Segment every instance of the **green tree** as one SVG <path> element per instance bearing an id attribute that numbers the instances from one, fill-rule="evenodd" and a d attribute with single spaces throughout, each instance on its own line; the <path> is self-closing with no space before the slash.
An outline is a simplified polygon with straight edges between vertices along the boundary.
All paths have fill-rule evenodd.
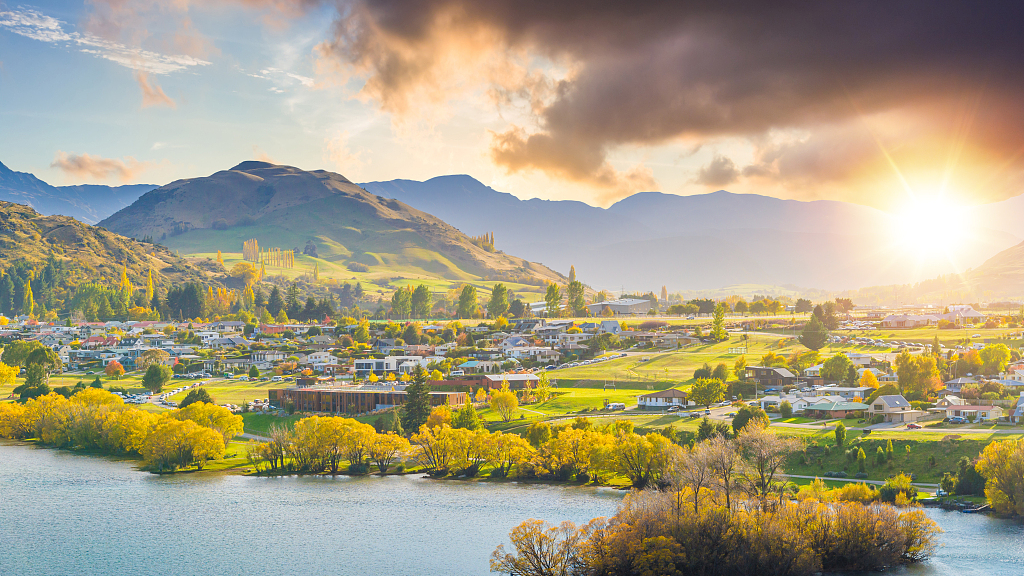
<path id="1" fill-rule="evenodd" d="M 573 280 L 567 285 L 566 294 L 568 307 L 574 317 L 583 317 L 588 315 L 584 294 L 584 287 L 581 281 Z"/>
<path id="2" fill-rule="evenodd" d="M 206 389 L 201 387 L 191 390 L 179 404 L 177 408 L 182 409 L 196 402 L 202 402 L 210 404 L 216 404 Z"/>
<path id="3" fill-rule="evenodd" d="M 394 292 L 391 302 L 393 316 L 401 318 L 405 318 L 409 316 L 411 312 L 411 299 L 412 293 L 406 289 L 399 289 Z"/>
<path id="4" fill-rule="evenodd" d="M 510 305 L 509 300 L 509 292 L 503 283 L 498 283 L 493 286 L 489 301 L 486 306 L 488 313 L 491 318 L 496 318 L 504 314 L 508 311 Z"/>
<path id="5" fill-rule="evenodd" d="M 545 296 L 546 310 L 548 317 L 558 317 L 561 309 L 561 291 L 558 285 L 554 283 L 549 283 L 546 292 Z"/>
<path id="6" fill-rule="evenodd" d="M 266 308 L 271 315 L 276 317 L 285 307 L 285 303 L 279 287 L 274 286 L 271 291 Z"/>
<path id="7" fill-rule="evenodd" d="M 740 356 L 734 363 L 733 372 L 735 376 L 738 380 L 746 380 L 746 370 L 747 364 L 745 356 Z"/>
<path id="8" fill-rule="evenodd" d="M 406 400 L 402 408 L 402 427 L 411 433 L 415 433 L 426 422 L 431 410 L 430 388 L 427 382 L 427 372 L 418 365 L 413 375 L 413 381 L 406 389 Z"/>
<path id="9" fill-rule="evenodd" d="M 824 362 L 821 369 L 820 374 L 824 380 L 832 382 L 843 382 L 848 379 L 849 369 L 854 365 L 844 353 L 839 353 Z"/>
<path id="10" fill-rule="evenodd" d="M 452 427 L 472 430 L 479 430 L 482 426 L 479 416 L 474 407 L 471 401 L 467 401 L 455 415 L 452 421 Z"/>
<path id="11" fill-rule="evenodd" d="M 476 312 L 477 306 L 477 293 L 476 288 L 467 284 L 463 286 L 458 301 L 458 316 L 461 318 L 472 318 Z"/>
<path id="12" fill-rule="evenodd" d="M 719 401 L 723 398 L 726 388 L 722 381 L 714 378 L 701 378 L 696 380 L 691 389 L 688 399 L 699 405 L 707 407 L 711 404 Z"/>
<path id="13" fill-rule="evenodd" d="M 795 303 L 795 313 L 803 313 L 810 312 L 813 308 L 810 300 L 802 298 L 798 298 Z"/>
<path id="14" fill-rule="evenodd" d="M 248 372 L 248 377 L 253 378 L 257 378 L 261 375 L 260 374 L 259 370 L 257 369 L 255 365 L 251 366 Z"/>
<path id="15" fill-rule="evenodd" d="M 837 424 L 834 432 L 835 436 L 836 444 L 841 449 L 845 444 L 846 439 L 847 435 L 847 430 L 844 424 L 841 422 Z"/>
<path id="16" fill-rule="evenodd" d="M 828 340 L 829 333 L 827 328 L 817 315 L 811 317 L 811 319 L 805 326 L 798 340 L 807 348 L 817 351 L 824 347 Z"/>
<path id="17" fill-rule="evenodd" d="M 713 340 L 721 342 L 729 339 L 724 325 L 726 312 L 725 304 L 719 303 L 715 307 L 713 313 L 712 329 L 709 335 Z"/>
<path id="18" fill-rule="evenodd" d="M 170 367 L 160 364 L 154 364 L 149 366 L 143 378 L 142 383 L 144 387 L 152 393 L 158 393 L 163 390 L 163 386 L 172 378 L 172 371 Z"/>
<path id="19" fill-rule="evenodd" d="M 28 281 L 25 282 L 21 309 L 21 313 L 24 315 L 32 315 L 34 311 L 35 305 L 31 282 L 32 278 L 30 276 Z"/>
<path id="20" fill-rule="evenodd" d="M 983 373 L 989 375 L 996 375 L 1004 371 L 1011 357 L 1010 349 L 1004 344 L 999 343 L 997 344 L 990 344 L 984 347 L 980 352 L 980 356 L 983 363 Z"/>
<path id="21" fill-rule="evenodd" d="M 780 414 L 783 418 L 788 418 L 792 417 L 793 411 L 792 404 L 788 401 L 782 401 L 779 406 L 779 410 Z"/>
<path id="22" fill-rule="evenodd" d="M 531 445 L 536 448 L 546 444 L 550 440 L 552 433 L 550 425 L 545 422 L 535 422 L 527 429 L 526 438 Z"/>
<path id="23" fill-rule="evenodd" d="M 730 374 L 730 371 L 728 367 L 725 363 L 719 363 L 713 370 L 710 377 L 726 382 Z"/>
<path id="24" fill-rule="evenodd" d="M 736 416 L 733 417 L 732 423 L 733 431 L 737 434 L 747 426 L 753 424 L 753 425 L 766 426 L 769 424 L 769 419 L 764 410 L 756 406 L 742 406 L 737 412 Z"/>
<path id="25" fill-rule="evenodd" d="M 413 317 L 422 318 L 429 317 L 432 300 L 432 296 L 430 291 L 423 283 L 416 287 L 411 296 L 411 310 Z"/>
<path id="26" fill-rule="evenodd" d="M 866 466 L 866 454 L 861 446 L 857 451 L 856 457 L 858 465 L 858 471 L 864 473 Z"/>

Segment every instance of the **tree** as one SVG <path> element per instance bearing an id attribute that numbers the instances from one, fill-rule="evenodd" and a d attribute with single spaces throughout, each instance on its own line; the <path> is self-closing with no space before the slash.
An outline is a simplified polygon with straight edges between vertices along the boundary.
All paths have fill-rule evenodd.
<path id="1" fill-rule="evenodd" d="M 431 411 L 430 389 L 427 380 L 427 372 L 418 365 L 413 375 L 413 383 L 406 388 L 406 400 L 403 406 L 401 422 L 404 430 L 416 431 L 425 424 Z"/>
<path id="2" fill-rule="evenodd" d="M 257 366 L 253 365 L 249 369 L 247 374 L 249 378 L 258 378 L 260 375 L 260 371 L 255 367 Z"/>
<path id="3" fill-rule="evenodd" d="M 812 304 L 810 300 L 803 298 L 798 298 L 795 303 L 795 313 L 804 313 L 812 311 Z"/>
<path id="4" fill-rule="evenodd" d="M 196 388 L 187 393 L 184 399 L 179 403 L 178 408 L 181 409 L 185 408 L 194 403 L 198 402 L 202 402 L 210 404 L 216 404 L 206 389 L 199 387 L 201 388 Z"/>
<path id="5" fill-rule="evenodd" d="M 993 508 L 998 514 L 1024 516 L 1024 440 L 1019 439 L 993 442 L 986 446 L 979 459 L 976 468 L 986 480 L 985 493 Z"/>
<path id="6" fill-rule="evenodd" d="M 503 380 L 501 388 L 491 394 L 491 399 L 489 404 L 491 409 L 498 413 L 504 422 L 510 422 L 519 406 L 518 398 L 516 394 L 509 389 L 508 382 Z"/>
<path id="7" fill-rule="evenodd" d="M 767 428 L 758 426 L 747 426 L 737 438 L 742 453 L 746 462 L 742 475 L 747 491 L 754 497 L 765 503 L 770 495 L 778 488 L 775 478 L 793 452 L 799 449 L 799 441 L 794 438 L 784 438 L 776 435 Z"/>
<path id="8" fill-rule="evenodd" d="M 105 374 L 110 378 L 119 379 L 120 376 L 124 375 L 125 371 L 124 367 L 120 363 L 115 360 L 111 360 L 107 365 L 104 370 Z"/>
<path id="9" fill-rule="evenodd" d="M 458 304 L 458 314 L 459 318 L 471 318 L 475 315 L 477 308 L 477 293 L 476 288 L 467 284 L 463 286 L 459 295 Z"/>
<path id="10" fill-rule="evenodd" d="M 1009 348 L 1005 344 L 1000 343 L 996 344 L 990 344 L 986 346 L 980 351 L 980 355 L 983 365 L 983 374 L 996 375 L 1004 371 L 1011 357 Z"/>
<path id="11" fill-rule="evenodd" d="M 834 433 L 837 447 L 842 448 L 845 444 L 846 439 L 847 435 L 847 431 L 845 425 L 841 422 L 839 422 L 836 427 Z"/>
<path id="12" fill-rule="evenodd" d="M 761 426 L 767 426 L 770 420 L 764 410 L 756 406 L 742 406 L 737 412 L 732 421 L 732 426 L 735 433 L 738 434 L 746 427 L 750 425 Z"/>
<path id="13" fill-rule="evenodd" d="M 30 274 L 29 280 L 24 284 L 21 311 L 22 315 L 32 316 L 34 311 L 35 303 L 31 283 L 32 278 Z"/>
<path id="14" fill-rule="evenodd" d="M 726 388 L 722 381 L 714 378 L 701 378 L 696 380 L 692 387 L 689 395 L 689 399 L 699 405 L 710 406 L 710 404 L 720 401 L 724 395 Z"/>
<path id="15" fill-rule="evenodd" d="M 575 280 L 571 280 L 566 289 L 567 303 L 568 307 L 574 317 L 584 317 L 588 315 L 584 293 L 585 291 L 582 282 Z"/>
<path id="16" fill-rule="evenodd" d="M 733 372 L 735 376 L 738 380 L 746 380 L 746 368 L 747 364 L 745 356 L 740 356 L 734 363 Z"/>
<path id="17" fill-rule="evenodd" d="M 392 312 L 393 317 L 406 318 L 411 314 L 411 299 L 412 293 L 406 289 L 398 289 L 393 294 L 391 302 Z"/>
<path id="18" fill-rule="evenodd" d="M 452 424 L 453 428 L 460 429 L 477 430 L 482 427 L 479 417 L 472 403 L 467 401 L 456 414 L 452 420 Z"/>
<path id="19" fill-rule="evenodd" d="M 540 403 L 546 402 L 551 397 L 551 388 L 549 378 L 547 372 L 541 372 L 538 383 L 534 393 Z"/>
<path id="20" fill-rule="evenodd" d="M 549 283 L 547 287 L 545 296 L 546 312 L 548 317 L 558 317 L 561 310 L 561 291 L 558 285 L 554 283 Z"/>
<path id="21" fill-rule="evenodd" d="M 849 359 L 844 353 L 841 352 L 824 362 L 820 371 L 820 375 L 824 380 L 832 382 L 841 382 L 846 381 L 849 373 L 849 369 L 853 367 L 853 363 Z"/>
<path id="22" fill-rule="evenodd" d="M 551 439 L 552 433 L 550 425 L 545 422 L 535 422 L 527 429 L 526 438 L 531 445 L 536 448 L 546 444 Z"/>
<path id="23" fill-rule="evenodd" d="M 824 347 L 828 340 L 829 333 L 827 328 L 817 315 L 814 315 L 805 326 L 798 340 L 807 348 L 817 351 Z"/>
<path id="24" fill-rule="evenodd" d="M 854 306 L 853 301 L 849 298 L 835 298 L 835 304 L 836 308 L 843 313 L 847 313 L 853 310 Z"/>
<path id="25" fill-rule="evenodd" d="M 403 437 L 394 433 L 379 433 L 374 435 L 371 441 L 367 452 L 370 458 L 376 465 L 380 475 L 385 475 L 395 459 L 400 457 L 402 453 L 407 452 L 410 448 L 410 443 Z"/>
<path id="26" fill-rule="evenodd" d="M 427 286 L 421 284 L 416 287 L 411 296 L 411 310 L 413 317 L 420 318 L 426 318 L 430 313 L 432 299 L 432 295 Z"/>
<path id="27" fill-rule="evenodd" d="M 729 339 L 724 324 L 725 320 L 726 308 L 724 304 L 718 303 L 715 307 L 713 313 L 712 329 L 709 335 L 714 341 L 721 342 Z"/>
<path id="28" fill-rule="evenodd" d="M 259 280 L 259 272 L 253 265 L 248 262 L 239 262 L 232 267 L 231 274 L 234 277 L 242 281 L 245 286 L 252 286 L 255 282 Z"/>
<path id="29" fill-rule="evenodd" d="M 723 382 L 727 382 L 730 372 L 728 366 L 724 363 L 720 363 L 712 370 L 711 377 L 722 381 Z"/>
<path id="30" fill-rule="evenodd" d="M 521 318 L 525 316 L 527 311 L 526 304 L 520 299 L 516 299 L 511 302 L 509 307 L 508 312 L 513 318 Z"/>
<path id="31" fill-rule="evenodd" d="M 506 313 L 509 308 L 509 291 L 503 284 L 499 282 L 492 289 L 490 298 L 487 304 L 488 315 L 492 318 L 496 318 Z"/>
<path id="32" fill-rule="evenodd" d="M 779 410 L 780 414 L 783 418 L 788 418 L 792 417 L 793 411 L 792 404 L 788 401 L 782 401 L 779 406 Z"/>
<path id="33" fill-rule="evenodd" d="M 514 552 L 506 552 L 504 545 L 499 545 L 492 555 L 490 561 L 490 571 L 517 576 L 565 576 L 588 573 L 586 555 L 590 547 L 585 545 L 590 532 L 586 526 L 578 528 L 571 522 L 564 522 L 558 526 L 552 526 L 540 520 L 531 519 L 524 522 L 511 531 L 510 539 Z"/>
<path id="34" fill-rule="evenodd" d="M 876 376 L 874 374 L 871 369 L 866 369 L 860 379 L 859 384 L 860 387 L 868 387 L 873 389 L 877 389 L 879 387 L 879 383 Z"/>
<path id="35" fill-rule="evenodd" d="M 145 351 L 136 358 L 136 368 L 143 371 L 147 370 L 150 365 L 157 364 L 163 364 L 170 358 L 169 353 L 155 348 Z"/>
<path id="36" fill-rule="evenodd" d="M 152 393 L 158 393 L 162 391 L 163 387 L 172 377 L 172 371 L 170 367 L 160 364 L 154 364 L 149 366 L 143 378 L 142 383 L 144 387 Z"/>
<path id="37" fill-rule="evenodd" d="M 278 286 L 274 286 L 271 291 L 266 307 L 267 311 L 272 315 L 276 317 L 285 307 L 285 302 L 280 289 Z"/>

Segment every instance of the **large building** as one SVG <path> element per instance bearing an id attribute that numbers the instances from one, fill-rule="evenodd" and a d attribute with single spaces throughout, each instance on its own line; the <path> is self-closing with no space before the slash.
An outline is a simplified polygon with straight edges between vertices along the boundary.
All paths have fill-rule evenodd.
<path id="1" fill-rule="evenodd" d="M 597 316 L 601 315 L 605 310 L 609 310 L 614 314 L 618 315 L 625 314 L 646 314 L 652 307 L 652 301 L 645 299 L 626 298 L 614 300 L 606 301 L 587 305 L 587 307 L 591 314 Z"/>
<path id="2" fill-rule="evenodd" d="M 405 403 L 407 396 L 404 386 L 367 386 L 363 387 L 341 386 L 342 387 L 268 389 L 268 399 L 271 406 L 281 408 L 289 401 L 294 403 L 296 410 L 314 412 L 343 413 L 362 413 L 399 406 Z M 431 406 L 449 405 L 453 407 L 461 406 L 467 402 L 466 392 L 430 392 Z"/>

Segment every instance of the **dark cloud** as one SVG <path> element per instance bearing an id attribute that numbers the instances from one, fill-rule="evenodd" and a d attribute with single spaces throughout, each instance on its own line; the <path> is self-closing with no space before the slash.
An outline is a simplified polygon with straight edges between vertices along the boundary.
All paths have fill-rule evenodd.
<path id="1" fill-rule="evenodd" d="M 533 82 L 546 88 L 540 98 L 529 92 L 537 126 L 533 134 L 517 129 L 495 136 L 493 158 L 511 170 L 541 170 L 563 177 L 617 186 L 622 175 L 608 176 L 607 152 L 622 145 L 654 145 L 684 139 L 699 141 L 735 137 L 763 140 L 781 130 L 815 131 L 820 127 L 852 127 L 862 118 L 899 111 L 914 126 L 962 124 L 966 101 L 972 101 L 970 121 L 955 139 L 942 135 L 952 147 L 975 149 L 977 159 L 990 155 L 994 167 L 1006 162 L 1021 150 L 1024 110 L 1018 103 L 1024 94 L 1024 37 L 1017 28 L 1024 11 L 1022 3 L 897 2 L 891 3 L 609 1 L 553 2 L 498 0 L 359 0 L 342 8 L 333 38 L 321 46 L 321 56 L 367 77 L 367 95 L 398 114 L 416 108 L 408 95 L 445 85 L 450 76 L 463 74 L 462 82 L 502 83 L 489 75 L 466 78 L 467 69 L 451 62 L 474 62 L 488 54 L 492 65 L 500 54 L 520 62 L 536 56 L 570 64 L 571 73 L 559 82 Z M 812 149 L 776 145 L 775 158 L 741 170 L 746 176 L 800 177 L 829 172 L 824 150 L 816 162 Z M 523 93 L 513 82 L 498 89 L 505 96 Z M 859 150 L 832 150 L 831 157 L 858 156 Z M 896 147 L 922 144 L 923 140 L 912 134 Z M 863 137 L 872 153 L 879 154 L 877 143 Z"/>
<path id="2" fill-rule="evenodd" d="M 701 185 L 718 188 L 726 186 L 734 182 L 738 179 L 740 172 L 733 161 L 729 158 L 722 156 L 715 156 L 711 162 L 701 168 L 694 182 Z"/>

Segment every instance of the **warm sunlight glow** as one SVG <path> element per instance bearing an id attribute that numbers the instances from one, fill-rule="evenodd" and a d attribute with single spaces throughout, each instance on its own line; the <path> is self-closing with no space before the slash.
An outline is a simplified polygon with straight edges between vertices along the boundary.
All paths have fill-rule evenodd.
<path id="1" fill-rule="evenodd" d="M 959 253 L 965 242 L 969 240 L 973 229 L 972 208 L 945 199 L 929 198 L 918 198 L 908 203 L 900 210 L 894 214 L 892 231 L 897 250 L 901 251 L 906 255 L 915 258 L 917 262 L 951 258 Z"/>

